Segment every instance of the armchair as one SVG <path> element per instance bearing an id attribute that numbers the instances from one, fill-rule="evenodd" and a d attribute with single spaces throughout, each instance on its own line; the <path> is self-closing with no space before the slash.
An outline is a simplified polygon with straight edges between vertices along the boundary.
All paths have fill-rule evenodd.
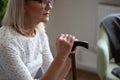
<path id="1" fill-rule="evenodd" d="M 97 71 L 99 76 L 101 80 L 120 80 L 120 79 L 119 79 L 111 73 L 112 69 L 118 66 L 118 65 L 114 63 L 115 62 L 110 60 L 114 59 L 112 57 L 110 46 L 110 45 L 109 41 L 108 36 L 103 27 L 101 26 L 100 30 L 100 34 L 99 39 L 97 43 L 97 48 L 98 46 L 97 51 Z"/>

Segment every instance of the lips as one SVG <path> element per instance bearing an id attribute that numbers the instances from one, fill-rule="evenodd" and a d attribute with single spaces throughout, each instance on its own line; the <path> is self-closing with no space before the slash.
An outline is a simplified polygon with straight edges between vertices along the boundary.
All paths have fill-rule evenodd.
<path id="1" fill-rule="evenodd" d="M 46 13 L 43 15 L 48 15 L 50 13 Z"/>
<path id="2" fill-rule="evenodd" d="M 48 16 L 49 16 L 49 13 L 46 13 L 43 15 Z"/>

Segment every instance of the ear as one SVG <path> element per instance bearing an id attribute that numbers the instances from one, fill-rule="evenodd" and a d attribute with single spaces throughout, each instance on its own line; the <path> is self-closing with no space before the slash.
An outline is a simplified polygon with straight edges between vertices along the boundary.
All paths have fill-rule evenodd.
<path id="1" fill-rule="evenodd" d="M 27 10 L 29 5 L 29 1 L 26 1 L 24 4 L 24 10 Z"/>
<path id="2" fill-rule="evenodd" d="M 24 10 L 28 9 L 27 8 L 27 4 L 24 4 Z"/>
<path id="3" fill-rule="evenodd" d="M 24 8 L 24 15 L 27 15 L 29 10 L 28 11 L 28 7 L 25 3 Z"/>
<path id="4" fill-rule="evenodd" d="M 24 11 L 26 14 L 29 10 L 29 5 L 27 1 L 24 5 Z"/>

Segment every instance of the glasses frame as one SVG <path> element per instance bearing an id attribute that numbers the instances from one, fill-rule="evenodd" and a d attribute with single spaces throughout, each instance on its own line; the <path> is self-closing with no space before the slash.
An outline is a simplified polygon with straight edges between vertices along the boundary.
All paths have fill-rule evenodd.
<path id="1" fill-rule="evenodd" d="M 49 3 L 52 7 L 54 5 L 55 1 L 56 0 L 33 0 L 31 1 L 36 1 L 42 4 L 43 7 L 46 7 Z"/>

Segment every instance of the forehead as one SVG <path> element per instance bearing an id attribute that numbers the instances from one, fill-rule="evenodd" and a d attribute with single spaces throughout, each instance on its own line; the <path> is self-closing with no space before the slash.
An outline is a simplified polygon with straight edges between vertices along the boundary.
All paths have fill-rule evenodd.
<path id="1" fill-rule="evenodd" d="M 43 1 L 52 1 L 50 0 L 40 0 Z"/>
<path id="2" fill-rule="evenodd" d="M 55 1 L 53 0 L 39 0 L 42 1 Z"/>
<path id="3" fill-rule="evenodd" d="M 56 1 L 54 0 L 25 0 L 25 2 L 34 1 L 36 1 L 40 3 L 48 2 L 53 3 Z"/>

